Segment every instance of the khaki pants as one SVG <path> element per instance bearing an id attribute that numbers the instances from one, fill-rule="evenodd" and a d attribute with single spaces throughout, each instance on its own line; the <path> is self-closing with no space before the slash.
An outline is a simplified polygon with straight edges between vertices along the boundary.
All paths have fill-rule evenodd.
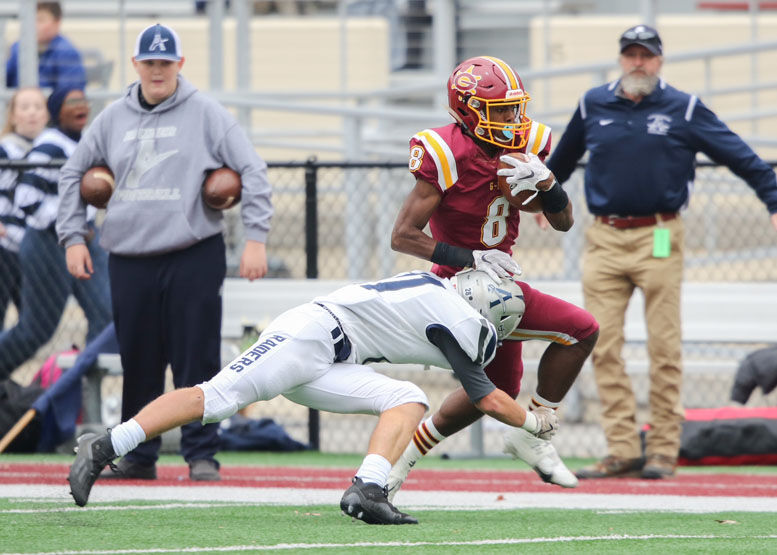
<path id="1" fill-rule="evenodd" d="M 650 386 L 649 394 L 650 416 L 646 442 L 646 455 L 678 456 L 683 415 L 681 400 L 682 372 L 682 348 L 680 302 L 683 267 L 684 226 L 680 217 L 660 223 L 671 232 L 671 255 L 667 258 L 653 258 L 653 239 L 655 226 L 626 229 L 618 229 L 597 221 L 586 231 L 587 244 L 583 258 L 583 286 L 585 307 L 600 323 L 600 333 L 592 358 L 602 410 L 602 422 L 608 445 L 609 454 L 626 458 L 642 456 L 636 412 L 636 403 L 631 381 L 626 373 L 623 356 L 625 312 L 635 288 L 641 289 L 644 294 Z"/>

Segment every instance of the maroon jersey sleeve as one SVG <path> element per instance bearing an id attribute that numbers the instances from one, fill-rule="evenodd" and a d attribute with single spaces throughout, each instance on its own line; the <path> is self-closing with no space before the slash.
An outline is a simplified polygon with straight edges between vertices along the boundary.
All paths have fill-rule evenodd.
<path id="1" fill-rule="evenodd" d="M 426 129 L 413 136 L 410 141 L 409 168 L 417 179 L 422 179 L 436 186 L 442 193 L 456 185 L 459 180 L 457 157 L 457 152 L 461 152 L 461 143 L 463 138 L 460 134 L 454 133 L 457 127 L 453 124 L 442 128 L 432 129 Z"/>

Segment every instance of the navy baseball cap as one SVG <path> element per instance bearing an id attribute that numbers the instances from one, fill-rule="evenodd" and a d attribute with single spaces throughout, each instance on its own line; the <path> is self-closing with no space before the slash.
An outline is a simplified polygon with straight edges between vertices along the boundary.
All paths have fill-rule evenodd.
<path id="1" fill-rule="evenodd" d="M 634 44 L 641 45 L 657 56 L 662 56 L 662 41 L 657 31 L 653 28 L 646 25 L 638 25 L 625 31 L 621 36 L 619 41 L 621 53 L 628 47 Z"/>
<path id="2" fill-rule="evenodd" d="M 146 28 L 138 35 L 135 46 L 134 55 L 136 61 L 159 59 L 164 60 L 180 61 L 182 57 L 181 50 L 180 40 L 176 32 L 169 27 L 157 23 Z"/>

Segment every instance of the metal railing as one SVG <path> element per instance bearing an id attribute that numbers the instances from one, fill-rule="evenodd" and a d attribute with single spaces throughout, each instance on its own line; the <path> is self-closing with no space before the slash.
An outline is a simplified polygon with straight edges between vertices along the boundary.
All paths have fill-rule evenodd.
<path id="1" fill-rule="evenodd" d="M 430 46 L 433 52 L 431 69 L 416 72 L 408 82 L 372 89 L 329 92 L 287 90 L 280 98 L 278 94 L 250 90 L 251 76 L 250 12 L 248 0 L 231 0 L 231 10 L 227 11 L 216 1 L 208 19 L 210 93 L 228 107 L 236 109 L 236 113 L 258 146 L 280 148 L 299 153 L 303 160 L 313 153 L 325 153 L 351 160 L 366 159 L 403 160 L 406 156 L 407 139 L 415 132 L 426 127 L 443 125 L 451 121 L 444 107 L 444 84 L 454 63 L 458 7 L 452 0 L 436 0 L 430 4 L 432 17 Z M 777 117 L 777 106 L 759 105 L 757 97 L 777 90 L 777 80 L 760 81 L 755 74 L 750 81 L 734 85 L 716 86 L 718 72 L 715 61 L 736 56 L 758 56 L 777 52 L 777 41 L 761 41 L 667 54 L 664 68 L 677 64 L 697 63 L 702 67 L 702 85 L 695 92 L 709 103 L 717 97 L 735 94 L 750 94 L 752 99 L 749 109 L 718 113 L 724 122 L 751 122 L 754 135 L 746 138 L 755 148 L 776 146 L 777 140 L 770 136 L 758 136 L 758 124 L 766 118 Z M 558 138 L 575 106 L 573 102 L 552 106 L 546 92 L 565 79 L 584 76 L 590 85 L 604 83 L 615 74 L 616 66 L 611 58 L 600 62 L 541 68 L 518 68 L 529 91 L 536 91 L 532 117 L 552 126 Z M 280 128 L 254 127 L 251 121 L 262 121 L 261 114 L 266 112 L 338 117 L 340 123 L 319 128 L 299 125 Z M 235 26 L 236 56 L 234 63 L 238 81 L 236 90 L 224 90 L 223 81 L 224 64 L 223 29 L 228 23 Z M 122 20 L 133 16 L 136 5 L 131 2 L 116 2 L 114 15 Z M 89 91 L 90 97 L 100 103 L 117 98 L 121 91 L 99 89 Z M 348 17 L 347 11 L 331 11 L 329 16 L 341 18 L 343 30 Z M 347 56 L 341 53 L 340 68 L 348 66 Z M 10 91 L 0 91 L 0 98 L 7 99 Z M 121 52 L 131 52 L 131 45 L 123 45 Z M 0 7 L 15 4 L 19 2 L 0 2 Z M 28 18 L 23 23 L 29 27 L 34 23 Z"/>

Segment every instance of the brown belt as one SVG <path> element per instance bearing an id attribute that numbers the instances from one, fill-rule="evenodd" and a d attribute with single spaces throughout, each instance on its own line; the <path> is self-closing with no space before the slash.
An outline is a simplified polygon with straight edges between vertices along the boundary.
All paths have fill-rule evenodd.
<path id="1" fill-rule="evenodd" d="M 594 218 L 598 221 L 611 226 L 617 229 L 622 229 L 635 228 L 655 225 L 660 221 L 666 221 L 674 219 L 678 217 L 678 213 L 663 213 L 646 216 L 597 216 Z"/>

